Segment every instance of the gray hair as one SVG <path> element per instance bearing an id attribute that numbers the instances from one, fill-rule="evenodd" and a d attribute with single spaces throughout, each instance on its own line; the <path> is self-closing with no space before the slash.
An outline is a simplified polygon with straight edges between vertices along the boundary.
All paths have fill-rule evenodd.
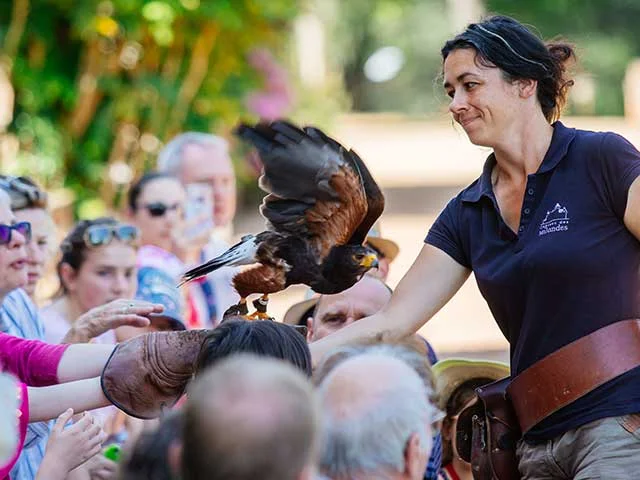
<path id="1" fill-rule="evenodd" d="M 178 135 L 168 142 L 161 150 L 158 156 L 157 163 L 157 170 L 175 175 L 179 175 L 181 167 L 182 155 L 185 147 L 192 144 L 201 146 L 212 145 L 221 149 L 225 152 L 229 151 L 228 143 L 225 139 L 219 136 L 207 133 L 197 132 L 186 132 Z"/>
<path id="2" fill-rule="evenodd" d="M 323 405 L 323 440 L 320 467 L 321 472 L 333 478 L 352 478 L 362 474 L 367 474 L 367 478 L 375 478 L 376 472 L 402 472 L 405 467 L 405 452 L 407 443 L 412 434 L 418 434 L 421 447 L 426 449 L 431 443 L 431 433 L 429 425 L 437 420 L 439 410 L 428 400 L 433 391 L 418 374 L 409 362 L 403 359 L 411 357 L 414 353 L 394 346 L 382 345 L 377 347 L 344 349 L 350 359 L 364 354 L 370 357 L 396 358 L 407 366 L 407 374 L 389 380 L 385 389 L 369 399 L 366 407 L 359 406 L 346 417 L 333 411 L 328 395 L 328 387 L 334 372 L 330 373 L 318 389 Z M 345 357 L 339 365 L 348 359 Z"/>
<path id="3" fill-rule="evenodd" d="M 232 478 L 236 479 L 295 480 L 304 469 L 316 460 L 320 422 L 319 406 L 312 385 L 299 369 L 281 360 L 240 353 L 220 361 L 200 375 L 191 387 L 185 410 L 183 472 L 185 480 L 205 478 L 211 480 Z"/>

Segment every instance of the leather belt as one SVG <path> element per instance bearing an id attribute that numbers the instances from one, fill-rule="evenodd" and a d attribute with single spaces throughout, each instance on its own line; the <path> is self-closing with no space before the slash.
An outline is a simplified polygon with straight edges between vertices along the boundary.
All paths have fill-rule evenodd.
<path id="1" fill-rule="evenodd" d="M 596 388 L 640 365 L 640 319 L 620 321 L 606 326 L 559 349 L 540 360 L 514 378 L 506 390 L 515 410 L 522 432 L 526 432 L 549 415 L 577 400 Z"/>

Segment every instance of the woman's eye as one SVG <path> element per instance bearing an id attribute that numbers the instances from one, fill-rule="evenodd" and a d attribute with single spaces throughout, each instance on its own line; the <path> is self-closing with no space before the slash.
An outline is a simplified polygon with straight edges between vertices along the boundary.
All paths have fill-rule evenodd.
<path id="1" fill-rule="evenodd" d="M 471 89 L 478 85 L 478 83 L 476 82 L 466 82 L 464 85 L 467 90 Z"/>

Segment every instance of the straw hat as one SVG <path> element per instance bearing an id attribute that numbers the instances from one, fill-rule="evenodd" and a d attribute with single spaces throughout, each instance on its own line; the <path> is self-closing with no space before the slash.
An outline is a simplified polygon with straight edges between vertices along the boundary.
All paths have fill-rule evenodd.
<path id="1" fill-rule="evenodd" d="M 318 302 L 320 295 L 316 293 L 312 290 L 308 289 L 305 295 L 305 300 L 304 300 L 293 305 L 285 312 L 282 322 L 291 325 L 299 325 L 306 326 L 307 317 L 311 316 Z"/>
<path id="2" fill-rule="evenodd" d="M 436 363 L 432 368 L 436 384 L 436 390 L 440 399 L 440 408 L 444 410 L 448 402 L 450 397 L 457 388 L 467 381 L 477 378 L 487 378 L 495 381 L 510 375 L 510 369 L 508 364 L 502 362 L 483 360 L 475 360 L 460 358 L 450 358 Z"/>
<path id="3" fill-rule="evenodd" d="M 399 247 L 397 243 L 381 236 L 380 222 L 376 222 L 369 232 L 365 242 L 371 245 L 375 249 L 382 253 L 391 262 L 396 258 L 399 252 Z"/>

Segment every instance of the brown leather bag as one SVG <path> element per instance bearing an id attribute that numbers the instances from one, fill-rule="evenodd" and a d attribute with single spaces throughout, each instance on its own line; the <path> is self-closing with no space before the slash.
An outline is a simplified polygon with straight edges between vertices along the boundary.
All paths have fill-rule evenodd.
<path id="1" fill-rule="evenodd" d="M 640 319 L 618 321 L 601 328 L 559 349 L 540 360 L 514 378 L 506 378 L 476 389 L 477 401 L 461 412 L 458 418 L 456 433 L 456 446 L 462 459 L 472 464 L 474 480 L 507 480 L 520 479 L 517 465 L 516 446 L 522 432 L 526 432 L 549 415 L 580 398 L 596 388 L 640 365 Z"/>
<path id="2" fill-rule="evenodd" d="M 457 423 L 456 436 L 456 447 L 461 458 L 471 464 L 474 479 L 491 480 L 511 480 L 520 479 L 516 454 L 517 443 L 521 436 L 521 432 L 515 413 L 506 393 L 506 388 L 510 381 L 508 377 L 476 389 L 477 398 L 475 402 L 460 413 Z"/>

